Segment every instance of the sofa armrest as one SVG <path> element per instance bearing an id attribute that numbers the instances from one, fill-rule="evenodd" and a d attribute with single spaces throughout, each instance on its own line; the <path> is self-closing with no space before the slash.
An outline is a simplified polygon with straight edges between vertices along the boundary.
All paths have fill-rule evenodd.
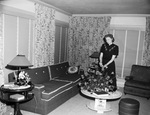
<path id="1" fill-rule="evenodd" d="M 41 99 L 41 95 L 44 90 L 44 88 L 45 86 L 41 84 L 34 84 L 34 87 L 33 92 L 35 97 L 37 101 L 40 101 Z"/>
<path id="2" fill-rule="evenodd" d="M 16 77 L 17 77 L 16 74 L 16 72 L 11 72 L 13 73 L 9 73 L 8 76 L 8 82 L 14 82 Z"/>
<path id="3" fill-rule="evenodd" d="M 128 80 L 133 80 L 133 76 L 126 76 L 125 78 L 126 82 Z"/>
<path id="4" fill-rule="evenodd" d="M 45 86 L 42 84 L 34 84 L 35 88 L 35 89 L 40 90 L 42 90 Z"/>
<path id="5" fill-rule="evenodd" d="M 79 69 L 79 70 L 78 74 L 83 75 L 84 75 L 84 70 L 83 69 Z"/>

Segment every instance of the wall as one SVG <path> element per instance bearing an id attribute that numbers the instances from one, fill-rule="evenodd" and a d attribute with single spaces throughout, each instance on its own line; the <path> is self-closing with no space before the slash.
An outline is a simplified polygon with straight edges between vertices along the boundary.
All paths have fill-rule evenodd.
<path id="1" fill-rule="evenodd" d="M 2 14 L 0 14 L 0 84 L 1 86 L 4 82 L 3 73 L 3 59 L 4 61 L 3 54 L 3 44 L 4 46 L 3 42 L 3 38 L 2 33 L 3 33 L 2 28 L 3 27 L 2 22 Z"/>
<path id="2" fill-rule="evenodd" d="M 35 11 L 34 4 L 35 3 L 29 0 L 6 0 L 1 2 L 0 3 L 1 4 L 15 8 L 23 10 L 29 12 L 34 13 Z M 58 20 L 64 21 L 65 22 L 69 22 L 69 16 L 62 13 L 56 10 L 55 18 Z M 50 5 L 49 7 L 51 7 Z"/>
<path id="3" fill-rule="evenodd" d="M 112 33 L 115 39 L 115 43 L 119 46 L 119 55 L 116 60 L 116 71 L 118 78 L 123 78 L 128 75 L 130 74 L 130 72 L 132 64 L 137 64 L 142 65 L 144 45 L 144 39 L 146 24 L 146 17 L 142 16 L 137 16 L 137 15 L 133 17 L 131 15 L 129 16 L 126 15 L 125 17 L 122 15 L 111 15 L 111 19 L 110 26 L 111 30 L 110 33 Z M 90 14 L 88 15 L 82 15 L 85 16 L 90 17 L 94 17 L 94 15 L 90 15 Z M 104 16 L 102 15 L 95 15 L 98 17 Z M 83 16 L 81 15 L 74 15 L 77 16 Z M 107 16 L 109 15 L 104 15 Z"/>
<path id="4" fill-rule="evenodd" d="M 10 73 L 12 71 L 4 68 L 17 54 L 24 54 L 28 58 L 31 63 L 33 62 L 33 52 L 34 44 L 33 46 L 34 41 L 33 30 L 32 31 L 33 22 L 35 17 L 34 10 L 34 3 L 30 1 L 26 0 L 7 0 L 5 1 L 0 2 L 0 9 L 2 9 L 0 12 L 1 16 L 1 20 L 0 23 L 3 19 L 3 29 L 2 27 L 3 32 L 1 32 L 4 39 L 3 40 L 1 36 L 0 43 L 2 48 L 0 48 L 0 51 L 4 52 L 2 56 L 0 57 L 2 61 L 0 61 L 0 63 L 3 63 L 3 67 L 2 65 L 1 69 L 4 70 L 4 80 L 1 79 L 2 83 L 1 84 L 8 81 L 8 73 Z M 70 17 L 60 12 L 56 11 L 56 20 L 59 20 L 64 22 L 68 22 Z"/>
<path id="5" fill-rule="evenodd" d="M 11 7 L 23 10 L 34 13 L 34 9 L 33 5 L 34 7 L 34 2 L 28 1 L 30 0 L 4 0 L 0 2 L 0 4 L 6 5 Z"/>
<path id="6" fill-rule="evenodd" d="M 6 0 L 1 2 L 1 4 L 5 5 L 5 7 L 1 7 L 3 11 L 4 15 L 2 15 L 2 19 L 4 20 L 4 25 L 5 27 L 3 28 L 4 32 L 3 31 L 4 37 L 4 54 L 2 57 L 2 59 L 6 59 L 4 61 L 3 68 L 5 69 L 5 67 L 10 61 L 13 57 L 19 53 L 23 54 L 27 54 L 26 55 L 31 62 L 32 62 L 32 55 L 33 41 L 32 37 L 33 37 L 31 30 L 32 26 L 32 21 L 34 18 L 34 2 L 32 2 L 28 0 Z M 136 28 L 136 29 L 140 29 L 141 31 L 142 32 L 145 30 L 145 26 L 146 22 L 145 17 L 140 17 L 142 16 L 136 17 L 126 17 L 120 16 L 114 15 L 116 16 L 112 16 L 111 22 L 112 32 L 114 35 L 123 31 L 123 34 L 126 33 L 127 28 L 133 30 Z M 56 10 L 56 20 L 59 20 L 68 23 L 69 21 L 69 16 L 60 12 Z M 7 80 L 7 74 L 11 71 L 6 70 L 5 71 L 5 83 Z M 119 76 L 123 77 L 123 70 L 119 70 Z M 120 61 L 123 61 L 123 54 L 122 57 L 121 56 Z M 7 35 L 8 31 L 12 33 Z M 120 66 L 119 68 L 124 68 L 124 66 Z M 9 23 L 11 27 L 7 26 Z M 117 32 L 115 29 L 113 28 L 117 28 Z M 144 35 L 142 34 L 144 33 L 140 33 L 140 35 Z M 125 63 L 125 59 L 124 57 L 124 62 L 122 63 Z M 26 31 L 24 32 L 23 30 L 25 29 Z M 23 44 L 26 42 L 26 45 Z M 122 40 L 122 42 L 126 42 L 124 41 Z M 137 57 L 138 55 L 134 56 Z M 118 30 L 121 29 L 121 31 Z M 3 42 L 3 40 L 0 41 Z M 142 48 L 142 46 L 139 47 Z M 122 51 L 121 55 L 123 53 Z M 98 16 L 100 15 L 95 15 Z M 29 31 L 30 29 L 30 33 Z"/>

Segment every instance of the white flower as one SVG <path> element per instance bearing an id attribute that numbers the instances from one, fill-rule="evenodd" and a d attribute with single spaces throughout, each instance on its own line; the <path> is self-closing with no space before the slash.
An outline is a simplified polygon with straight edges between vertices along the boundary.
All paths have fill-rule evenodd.
<path id="1" fill-rule="evenodd" d="M 21 71 L 18 76 L 17 79 L 17 83 L 27 84 L 31 81 L 30 80 L 28 73 L 24 72 L 26 71 Z"/>

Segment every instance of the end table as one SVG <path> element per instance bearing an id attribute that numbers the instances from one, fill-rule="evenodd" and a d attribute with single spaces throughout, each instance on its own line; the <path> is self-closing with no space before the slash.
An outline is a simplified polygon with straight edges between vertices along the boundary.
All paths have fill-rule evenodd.
<path id="1" fill-rule="evenodd" d="M 30 92 L 34 87 L 34 86 L 32 83 L 29 87 L 25 88 L 26 87 L 22 88 L 15 88 L 17 89 L 13 88 L 8 88 L 3 85 L 0 87 L 0 101 L 3 101 L 1 102 L 8 104 L 6 103 L 10 103 L 14 104 L 14 115 L 22 115 L 21 111 L 20 110 L 19 104 L 22 103 L 29 101 L 32 99 L 33 99 L 34 95 L 32 92 Z M 14 94 L 19 94 L 24 95 L 25 98 L 21 100 L 18 100 L 10 98 L 10 94 L 11 95 Z"/>

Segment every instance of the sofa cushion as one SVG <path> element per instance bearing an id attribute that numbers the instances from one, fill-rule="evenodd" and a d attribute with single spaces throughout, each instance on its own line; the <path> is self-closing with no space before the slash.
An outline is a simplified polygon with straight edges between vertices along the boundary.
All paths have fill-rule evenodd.
<path id="1" fill-rule="evenodd" d="M 49 66 L 51 73 L 51 77 L 53 78 L 66 75 L 67 70 L 69 66 L 69 63 L 67 62 L 63 62 L 58 64 L 52 65 Z"/>
<path id="2" fill-rule="evenodd" d="M 42 67 L 29 69 L 23 70 L 28 73 L 29 77 L 31 78 L 31 82 L 34 84 L 41 84 L 50 80 L 50 78 L 48 66 L 44 66 L 46 67 Z"/>
<path id="3" fill-rule="evenodd" d="M 59 80 L 62 81 L 60 80 L 64 81 L 68 81 L 74 83 L 78 83 L 80 80 L 81 79 L 79 73 L 78 75 L 76 74 L 69 74 L 71 75 L 67 75 L 55 78 L 55 80 Z"/>
<path id="4" fill-rule="evenodd" d="M 129 80 L 128 82 L 125 82 L 125 86 L 134 87 L 147 90 L 150 90 L 150 83 L 148 82 L 137 81 L 133 80 Z"/>
<path id="5" fill-rule="evenodd" d="M 72 87 L 72 83 L 67 81 L 59 81 L 55 80 L 51 80 L 42 84 L 45 86 L 45 89 L 42 93 L 42 99 L 47 100 L 51 100 L 49 99 L 53 98 L 62 92 L 71 87 Z"/>

